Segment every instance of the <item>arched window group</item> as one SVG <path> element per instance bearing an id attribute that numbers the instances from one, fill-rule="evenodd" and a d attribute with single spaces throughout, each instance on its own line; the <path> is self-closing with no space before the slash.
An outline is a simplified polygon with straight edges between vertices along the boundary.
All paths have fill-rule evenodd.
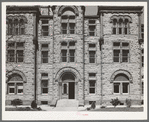
<path id="1" fill-rule="evenodd" d="M 112 16 L 111 19 L 113 21 L 111 21 L 113 24 L 112 30 L 112 34 L 130 34 L 130 26 L 131 18 L 127 16 Z"/>
<path id="2" fill-rule="evenodd" d="M 9 76 L 7 84 L 7 93 L 10 94 L 23 94 L 23 79 L 19 74 L 15 73 L 13 74 L 10 76 Z"/>
<path id="3" fill-rule="evenodd" d="M 128 94 L 130 90 L 129 86 L 130 88 L 129 83 L 129 79 L 127 75 L 121 73 L 121 74 L 116 75 L 113 82 L 113 93 L 116 94 Z"/>
<path id="4" fill-rule="evenodd" d="M 24 16 L 18 17 L 14 17 L 10 16 L 12 17 L 7 17 L 7 34 L 10 35 L 24 35 L 25 33 L 25 24 L 27 21 L 25 17 Z"/>

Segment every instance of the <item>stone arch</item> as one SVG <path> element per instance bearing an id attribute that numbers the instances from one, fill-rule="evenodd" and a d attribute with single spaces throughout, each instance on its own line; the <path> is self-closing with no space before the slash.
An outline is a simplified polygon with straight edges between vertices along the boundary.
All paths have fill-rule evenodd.
<path id="1" fill-rule="evenodd" d="M 72 73 L 76 79 L 75 81 L 77 82 L 81 80 L 81 78 L 80 74 L 75 68 L 71 67 L 65 67 L 63 68 L 62 68 L 56 73 L 55 78 L 56 83 L 57 82 L 61 82 L 61 80 L 60 80 L 63 75 L 63 74 L 68 73 Z"/>
<path id="2" fill-rule="evenodd" d="M 26 77 L 23 72 L 22 72 L 18 70 L 12 70 L 14 71 L 9 71 L 6 75 L 6 82 L 10 81 L 9 80 L 9 77 L 14 74 L 17 74 L 21 76 L 23 80 L 24 83 L 28 82 L 27 81 Z"/>
<path id="3" fill-rule="evenodd" d="M 119 74 L 124 74 L 128 77 L 130 82 L 132 83 L 132 79 L 133 81 L 132 76 L 133 75 L 129 74 L 131 73 L 125 70 L 121 69 L 116 71 L 112 74 L 110 81 L 112 83 L 113 82 L 115 77 Z"/>
<path id="4" fill-rule="evenodd" d="M 14 24 L 14 20 L 17 19 L 18 21 L 19 22 L 22 18 L 26 24 L 27 22 L 27 18 L 24 16 L 23 15 L 15 16 L 9 15 L 11 16 L 7 16 L 6 20 L 8 24 L 8 19 L 11 19 Z"/>
<path id="5" fill-rule="evenodd" d="M 126 15 L 113 15 L 110 19 L 111 24 L 115 18 L 116 19 L 118 23 L 119 19 L 122 19 L 124 21 L 126 19 L 128 19 L 129 22 L 132 22 L 132 18 L 130 16 Z"/>
<path id="6" fill-rule="evenodd" d="M 79 13 L 79 12 L 76 6 L 62 6 L 59 8 L 58 15 L 59 16 L 61 16 L 62 15 L 64 11 L 69 10 L 74 12 L 76 16 L 77 15 L 78 17 Z"/>

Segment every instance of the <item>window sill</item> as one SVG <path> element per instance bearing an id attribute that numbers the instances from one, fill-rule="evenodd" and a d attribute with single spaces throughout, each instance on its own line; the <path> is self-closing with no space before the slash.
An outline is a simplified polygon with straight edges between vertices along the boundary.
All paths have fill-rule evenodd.
<path id="1" fill-rule="evenodd" d="M 43 95 L 43 93 L 40 95 L 44 96 L 48 96 L 48 93 L 44 93 Z"/>
<path id="2" fill-rule="evenodd" d="M 95 93 L 90 93 L 87 95 L 95 96 L 97 94 Z"/>

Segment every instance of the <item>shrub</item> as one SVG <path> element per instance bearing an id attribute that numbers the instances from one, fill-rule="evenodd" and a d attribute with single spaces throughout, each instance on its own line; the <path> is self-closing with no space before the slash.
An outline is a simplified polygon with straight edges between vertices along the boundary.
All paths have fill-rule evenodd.
<path id="1" fill-rule="evenodd" d="M 129 109 L 131 105 L 131 99 L 126 99 L 126 104 Z"/>
<path id="2" fill-rule="evenodd" d="M 31 104 L 31 107 L 34 108 L 32 109 L 37 108 L 37 104 L 35 100 L 33 100 Z"/>
<path id="3" fill-rule="evenodd" d="M 14 106 L 16 106 L 16 109 L 18 105 L 22 105 L 22 103 L 23 103 L 21 99 L 16 99 L 12 100 L 11 104 Z"/>
<path id="4" fill-rule="evenodd" d="M 118 98 L 114 99 L 111 99 L 110 103 L 115 107 L 119 104 L 121 103 Z"/>

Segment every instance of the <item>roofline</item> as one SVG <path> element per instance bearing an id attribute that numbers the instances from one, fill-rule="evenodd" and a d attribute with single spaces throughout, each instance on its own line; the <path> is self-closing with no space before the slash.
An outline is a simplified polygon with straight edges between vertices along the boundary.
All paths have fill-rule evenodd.
<path id="1" fill-rule="evenodd" d="M 40 14 L 39 6 L 17 6 L 13 5 L 15 6 L 6 6 L 6 12 L 7 14 L 12 13 L 37 13 L 39 16 Z"/>
<path id="2" fill-rule="evenodd" d="M 98 10 L 142 10 L 144 6 L 98 6 Z"/>

